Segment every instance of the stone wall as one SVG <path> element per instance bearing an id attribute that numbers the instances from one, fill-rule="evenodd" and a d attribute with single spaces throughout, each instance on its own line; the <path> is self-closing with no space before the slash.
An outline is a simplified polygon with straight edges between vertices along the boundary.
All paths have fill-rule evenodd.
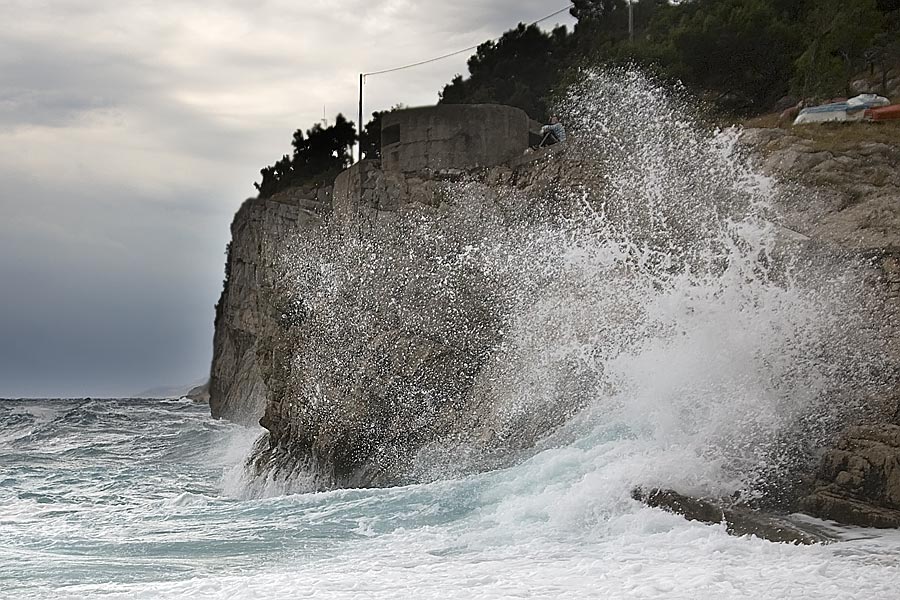
<path id="1" fill-rule="evenodd" d="M 494 166 L 521 155 L 528 146 L 530 121 L 526 113 L 519 109 L 507 106 L 487 104 L 477 105 L 462 105 L 442 104 L 437 106 L 416 108 L 389 112 L 383 116 L 382 131 L 382 157 L 384 170 L 409 173 Z"/>
<path id="2" fill-rule="evenodd" d="M 391 201 L 384 187 L 384 175 L 380 167 L 380 161 L 374 160 L 362 160 L 340 174 L 334 182 L 333 212 L 335 220 L 348 228 L 360 224 L 372 210 L 376 210 L 382 205 L 388 206 Z"/>

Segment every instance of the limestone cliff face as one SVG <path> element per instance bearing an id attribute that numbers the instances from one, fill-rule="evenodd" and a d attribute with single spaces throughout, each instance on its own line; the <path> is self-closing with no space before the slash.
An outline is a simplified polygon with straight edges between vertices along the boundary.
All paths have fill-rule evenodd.
<path id="1" fill-rule="evenodd" d="M 332 190 L 320 191 L 314 204 L 311 190 L 291 190 L 267 199 L 249 199 L 234 218 L 225 289 L 217 313 L 211 396 L 212 414 L 243 422 L 259 421 L 269 432 L 254 459 L 260 471 L 289 473 L 312 460 L 325 485 L 384 485 L 401 481 L 410 456 L 447 434 L 490 439 L 500 427 L 491 421 L 487 402 L 474 389 L 476 377 L 502 335 L 501 308 L 496 292 L 504 283 L 461 265 L 450 282 L 430 244 L 405 244 L 412 237 L 432 237 L 435 243 L 461 247 L 486 241 L 486 226 L 499 221 L 509 227 L 547 209 L 537 204 L 553 201 L 555 187 L 575 165 L 557 158 L 559 151 L 526 154 L 529 122 L 522 110 L 499 106 L 449 107 L 395 113 L 384 125 L 390 135 L 383 146 L 387 168 L 378 161 L 362 161 L 338 176 Z M 428 225 L 446 216 L 448 195 L 459 186 L 473 186 L 495 213 L 491 219 L 479 207 L 458 211 L 459 223 L 437 230 Z M 322 248 L 331 248 L 330 263 L 354 262 L 334 280 L 320 271 L 321 263 L 304 259 Z M 544 427 L 536 424 L 506 437 L 509 445 L 528 446 Z M 298 397 L 321 397 L 326 405 L 296 402 Z M 559 425 L 565 414 L 540 416 Z M 298 295 L 297 289 L 312 281 L 318 285 Z M 301 246 L 316 238 L 315 248 Z"/>
<path id="2" fill-rule="evenodd" d="M 881 314 L 891 330 L 889 353 L 900 358 L 900 134 L 889 126 L 858 125 L 854 127 L 834 127 L 802 129 L 795 132 L 779 129 L 750 130 L 745 136 L 746 142 L 754 147 L 763 169 L 782 179 L 801 183 L 816 190 L 812 203 L 803 195 L 804 201 L 785 207 L 788 226 L 816 241 L 868 256 L 875 268 L 873 284 L 883 291 Z M 900 403 L 900 396 L 888 393 L 884 398 L 872 399 L 883 405 L 883 414 L 893 417 L 890 422 L 849 428 L 832 448 L 825 450 L 810 494 L 799 503 L 802 509 L 820 517 L 846 523 L 876 527 L 900 527 Z"/>
<path id="3" fill-rule="evenodd" d="M 465 248 L 470 236 L 489 236 L 477 223 L 492 218 L 508 227 L 557 211 L 564 213 L 573 197 L 556 194 L 568 182 L 590 180 L 592 168 L 566 155 L 566 148 L 514 156 L 507 145 L 509 138 L 527 140 L 527 118 L 514 109 L 490 108 L 492 126 L 475 133 L 464 127 L 436 127 L 434 117 L 414 112 L 395 115 L 383 149 L 388 161 L 362 161 L 340 175 L 332 188 L 287 190 L 270 198 L 247 200 L 234 219 L 225 286 L 217 311 L 210 393 L 212 415 L 245 423 L 260 422 L 268 432 L 253 458 L 259 471 L 285 475 L 311 463 L 322 476 L 321 486 L 390 485 L 404 480 L 408 456 L 437 450 L 436 445 L 458 443 L 472 449 L 485 466 L 503 464 L 503 454 L 492 449 L 530 447 L 542 432 L 562 423 L 577 406 L 550 407 L 542 413 L 526 414 L 511 427 L 491 413 L 488 393 L 479 387 L 477 375 L 489 367 L 491 355 L 503 340 L 502 274 L 495 279 L 460 268 L 448 282 L 444 271 L 429 268 L 442 258 L 403 244 L 404 236 L 432 236 Z M 885 320 L 893 320 L 900 311 L 900 187 L 897 144 L 864 142 L 826 150 L 808 139 L 780 130 L 750 130 L 742 136 L 764 169 L 777 177 L 818 190 L 813 199 L 798 193 L 796 205 L 785 207 L 785 226 L 814 243 L 860 253 L 873 259 L 873 284 L 883 290 Z M 850 455 L 866 444 L 846 442 L 840 455 L 825 459 L 815 494 L 833 499 L 845 494 L 852 502 L 893 503 L 893 474 L 871 475 L 898 458 L 900 450 L 886 443 L 879 447 L 876 467 L 861 470 Z M 304 241 L 314 238 L 337 253 L 351 248 L 341 259 L 362 275 L 353 282 L 335 281 L 335 274 L 318 272 L 315 262 L 284 263 L 285 248 L 295 261 L 305 253 Z M 449 194 L 465 185 L 490 211 L 475 207 L 457 238 L 452 231 L 428 229 L 433 217 L 446 214 Z M 309 289 L 306 298 L 287 282 L 299 269 L 326 293 Z M 813 498 L 804 503 L 808 510 L 836 518 L 843 514 L 824 501 Z M 576 378 L 553 382 L 577 398 L 579 386 L 591 384 Z M 373 262 L 367 258 L 389 246 L 398 254 Z M 310 319 L 330 310 L 343 311 L 332 319 Z M 383 324 L 374 329 L 364 322 L 374 314 Z M 326 341 L 332 350 L 326 352 L 309 341 Z M 300 396 L 316 398 L 316 403 L 296 403 Z M 489 152 L 493 144 L 504 149 L 499 155 Z M 845 486 L 860 479 L 875 484 Z M 425 160 L 413 147 L 427 149 Z M 892 350 L 900 358 L 900 344 Z"/>
<path id="4" fill-rule="evenodd" d="M 335 182 L 329 230 L 316 246 L 334 247 L 333 264 L 347 266 L 336 281 L 312 272 L 318 266 L 302 259 L 314 250 L 302 247 L 288 253 L 294 262 L 285 266 L 288 281 L 293 270 L 303 281 L 270 296 L 270 303 L 281 311 L 281 325 L 257 337 L 257 346 L 272 350 L 269 374 L 262 377 L 270 391 L 261 422 L 269 432 L 254 458 L 259 471 L 277 475 L 312 466 L 322 487 L 388 485 L 407 480 L 413 456 L 448 443 L 488 448 L 502 426 L 491 413 L 491 403 L 476 383 L 503 334 L 502 281 L 461 265 L 447 274 L 441 252 L 428 243 L 460 249 L 486 241 L 497 218 L 510 227 L 544 210 L 527 199 L 553 199 L 553 187 L 564 177 L 565 163 L 544 152 L 506 164 L 470 171 L 458 169 L 383 170 L 378 161 L 362 161 L 343 173 Z M 549 411 L 539 417 L 543 422 L 505 432 L 504 448 L 529 447 L 540 433 L 562 422 L 566 413 Z M 448 216 L 447 195 L 460 185 L 481 195 L 485 212 L 467 209 Z M 502 451 L 476 460 L 485 465 L 502 463 Z M 322 300 L 320 290 L 340 289 Z M 301 295 L 296 292 L 311 280 L 315 282 Z M 448 221 L 456 224 L 440 228 L 435 223 Z M 295 399 L 311 397 L 317 401 L 302 403 Z"/>
<path id="5" fill-rule="evenodd" d="M 224 418 L 243 424 L 257 424 L 264 411 L 269 392 L 264 378 L 272 359 L 258 343 L 261 338 L 270 337 L 270 330 L 278 325 L 279 317 L 268 303 L 265 291 L 278 285 L 266 257 L 270 248 L 316 227 L 325 212 L 330 211 L 330 188 L 316 189 L 289 189 L 268 199 L 248 199 L 236 214 L 231 227 L 232 239 L 228 247 L 225 285 L 216 310 L 213 357 L 209 388 L 211 414 L 217 418 Z"/>
<path id="6" fill-rule="evenodd" d="M 492 341 L 489 315 L 484 315 L 485 327 L 460 350 L 398 326 L 375 340 L 349 339 L 345 342 L 362 356 L 348 362 L 359 366 L 361 376 L 383 382 L 382 391 L 369 398 L 358 398 L 370 408 L 355 407 L 349 414 L 361 420 L 357 428 L 345 421 L 338 430 L 327 422 L 310 423 L 307 433 L 297 431 L 298 409 L 291 402 L 291 383 L 304 366 L 290 363 L 308 333 L 303 329 L 302 306 L 297 306 L 281 287 L 284 265 L 278 266 L 279 251 L 299 239 L 308 238 L 326 219 L 343 233 L 347 244 L 370 237 L 377 221 L 390 221 L 411 205 L 427 210 L 439 208 L 448 181 L 460 179 L 469 170 L 489 169 L 492 177 L 507 177 L 508 167 L 497 165 L 520 153 L 527 144 L 529 120 L 522 110 L 488 104 L 484 106 L 442 106 L 424 110 L 409 110 L 389 115 L 383 147 L 390 169 L 382 170 L 379 161 L 363 161 L 338 176 L 333 188 L 288 190 L 266 199 L 248 199 L 234 217 L 227 262 L 225 286 L 217 310 L 209 400 L 213 416 L 245 423 L 261 422 L 270 432 L 269 447 L 285 463 L 285 457 L 313 452 L 319 462 L 335 467 L 335 476 L 345 483 L 369 483 L 384 476 L 358 472 L 364 456 L 348 457 L 340 454 L 385 441 L 360 432 L 371 430 L 378 417 L 376 407 L 389 404 L 383 397 L 413 383 L 421 390 L 424 378 L 446 398 L 461 396 Z M 392 366 L 386 368 L 371 353 L 392 356 Z M 448 383 L 460 373 L 470 373 L 455 390 Z M 547 186 L 553 177 L 552 168 L 541 175 Z M 437 298 L 429 301 L 432 310 L 442 301 Z M 400 433 L 379 422 L 381 429 Z M 335 381 L 332 389 L 340 389 L 341 381 Z M 315 421 L 322 416 L 305 415 Z M 439 329 L 434 322 L 427 327 Z"/>

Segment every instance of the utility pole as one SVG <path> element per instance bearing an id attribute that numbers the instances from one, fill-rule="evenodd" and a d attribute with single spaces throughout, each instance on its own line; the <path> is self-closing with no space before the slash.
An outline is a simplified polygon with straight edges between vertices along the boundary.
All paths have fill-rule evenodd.
<path id="1" fill-rule="evenodd" d="M 634 32 L 633 9 L 633 0 L 629 0 L 628 3 L 629 32 L 629 39 L 632 44 L 634 40 Z"/>
<path id="2" fill-rule="evenodd" d="M 358 133 L 357 156 L 357 161 L 362 160 L 362 148 L 361 144 L 362 140 L 363 122 L 363 96 L 364 74 L 360 72 L 359 79 L 359 101 L 358 124 Z"/>

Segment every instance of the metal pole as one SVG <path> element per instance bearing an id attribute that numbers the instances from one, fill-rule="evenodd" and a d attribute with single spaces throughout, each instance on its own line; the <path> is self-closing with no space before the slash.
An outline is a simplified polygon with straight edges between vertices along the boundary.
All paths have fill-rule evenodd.
<path id="1" fill-rule="evenodd" d="M 633 1 L 629 0 L 628 5 L 629 29 L 629 39 L 633 44 L 634 38 L 634 32 L 633 9 Z"/>
<path id="2" fill-rule="evenodd" d="M 358 144 L 357 157 L 358 161 L 362 160 L 362 143 L 363 121 L 363 96 L 364 74 L 360 72 L 359 79 L 359 102 L 358 125 Z"/>

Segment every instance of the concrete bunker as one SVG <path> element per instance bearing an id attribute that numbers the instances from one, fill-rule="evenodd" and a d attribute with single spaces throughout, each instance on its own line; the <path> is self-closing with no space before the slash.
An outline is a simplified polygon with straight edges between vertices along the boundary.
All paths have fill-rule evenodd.
<path id="1" fill-rule="evenodd" d="M 476 104 L 466 105 L 440 104 L 435 106 L 399 110 L 384 114 L 382 124 L 382 168 L 386 171 L 416 172 L 496 166 L 521 155 L 529 145 L 529 118 L 525 112 L 517 108 L 495 104 Z"/>

